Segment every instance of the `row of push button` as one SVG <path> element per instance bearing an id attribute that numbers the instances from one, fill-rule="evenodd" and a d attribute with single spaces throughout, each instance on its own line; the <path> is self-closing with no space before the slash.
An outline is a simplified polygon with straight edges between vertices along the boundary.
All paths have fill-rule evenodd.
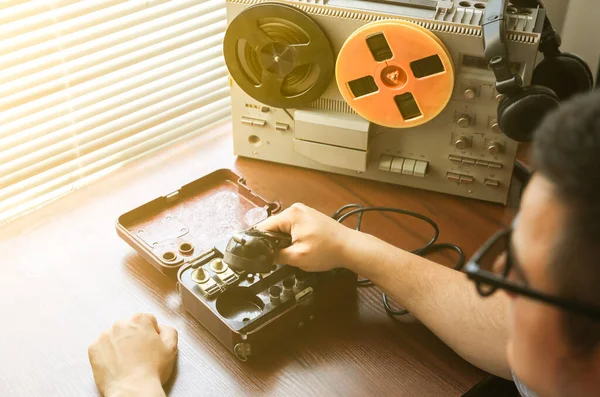
<path id="1" fill-rule="evenodd" d="M 498 169 L 500 169 L 504 166 L 500 163 L 492 162 L 463 157 L 454 155 L 449 155 L 449 160 L 455 163 L 459 163 L 469 165 L 474 165 Z"/>
<path id="2" fill-rule="evenodd" d="M 267 120 L 254 118 L 243 116 L 241 119 L 242 124 L 244 124 L 257 127 L 265 127 L 267 123 L 266 121 Z M 289 129 L 289 125 L 284 123 L 276 122 L 275 129 L 283 132 L 288 130 Z"/>
<path id="3" fill-rule="evenodd" d="M 463 175 L 452 173 L 447 173 L 447 177 L 446 175 L 447 180 L 458 183 L 463 184 L 470 184 L 474 182 L 474 178 L 471 176 Z"/>
<path id="4" fill-rule="evenodd" d="M 428 162 L 419 160 L 408 159 L 400 157 L 396 157 L 389 155 L 382 155 L 380 159 L 379 169 L 383 171 L 387 171 L 420 177 L 424 177 L 427 172 Z"/>
<path id="5" fill-rule="evenodd" d="M 462 184 L 471 184 L 474 182 L 474 178 L 472 176 L 464 175 L 448 172 L 446 176 L 447 180 L 457 183 Z M 489 179 L 485 179 L 484 185 L 488 187 L 499 187 L 500 183 L 498 180 Z"/>
<path id="6" fill-rule="evenodd" d="M 242 123 L 247 125 L 263 127 L 266 125 L 266 120 L 247 117 L 242 117 L 241 120 Z"/>

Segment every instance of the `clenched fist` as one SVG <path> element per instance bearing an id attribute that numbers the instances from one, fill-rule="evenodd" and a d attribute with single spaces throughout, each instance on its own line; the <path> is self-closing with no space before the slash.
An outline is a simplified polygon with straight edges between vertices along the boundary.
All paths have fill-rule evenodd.
<path id="1" fill-rule="evenodd" d="M 138 314 L 129 320 L 117 322 L 96 341 L 89 346 L 88 353 L 95 380 L 99 390 L 105 397 L 138 396 L 165 396 L 162 386 L 171 376 L 177 353 L 178 334 L 176 330 L 170 327 L 159 325 L 155 317 L 149 314 Z"/>
<path id="2" fill-rule="evenodd" d="M 347 267 L 352 258 L 351 251 L 360 238 L 360 234 L 339 223 L 330 217 L 316 210 L 302 204 L 296 203 L 279 214 L 275 215 L 256 225 L 257 229 L 264 231 L 282 232 L 292 236 L 292 246 L 278 251 L 277 262 L 297 267 L 310 272 L 326 271 L 335 268 Z"/>

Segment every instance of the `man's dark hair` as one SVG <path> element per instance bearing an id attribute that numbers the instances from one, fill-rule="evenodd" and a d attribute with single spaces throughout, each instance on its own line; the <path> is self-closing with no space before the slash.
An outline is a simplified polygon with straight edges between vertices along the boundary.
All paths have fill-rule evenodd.
<path id="1" fill-rule="evenodd" d="M 600 91 L 576 97 L 561 106 L 558 110 L 547 117 L 537 130 L 534 137 L 533 150 L 534 164 L 537 170 L 552 182 L 560 201 L 567 207 L 568 217 L 551 264 L 551 270 L 561 296 L 591 303 L 600 307 L 600 262 L 598 251 L 600 244 Z M 600 344 L 600 323 L 574 314 L 565 314 L 563 324 L 566 335 L 572 346 L 581 354 L 590 353 Z"/>

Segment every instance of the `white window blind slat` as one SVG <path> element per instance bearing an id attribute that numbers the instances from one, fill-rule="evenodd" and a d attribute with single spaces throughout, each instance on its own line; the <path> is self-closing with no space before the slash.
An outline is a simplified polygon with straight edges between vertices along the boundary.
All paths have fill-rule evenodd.
<path id="1" fill-rule="evenodd" d="M 200 62 L 200 60 L 213 60 L 221 56 L 222 51 L 220 44 L 224 38 L 222 33 L 172 51 L 161 56 L 152 58 L 106 74 L 85 83 L 71 86 L 62 91 L 34 100 L 0 113 L 0 138 L 6 137 L 18 131 L 35 126 L 56 117 L 61 117 L 70 112 L 70 102 L 82 96 L 92 95 L 94 100 L 94 94 L 104 87 L 112 86 L 116 94 L 121 93 L 118 88 L 123 87 L 122 81 L 129 85 L 132 79 L 141 74 L 156 73 L 156 78 L 164 77 L 166 73 L 176 72 Z M 70 99 L 68 107 L 66 102 L 66 98 Z M 36 117 L 26 117 L 34 114 Z"/>
<path id="2" fill-rule="evenodd" d="M 30 1 L 31 0 L 13 0 L 7 1 L 9 0 L 2 0 L 4 1 L 0 1 L 0 9 L 4 9 L 15 8 L 20 4 Z"/>
<path id="3" fill-rule="evenodd" d="M 8 97 L 10 101 L 0 101 L 0 110 L 4 110 L 17 105 L 24 99 L 39 95 L 47 95 L 61 88 L 62 80 L 67 73 L 69 76 L 67 85 L 72 85 L 74 80 L 80 83 L 94 77 L 94 73 L 100 73 L 107 68 L 112 69 L 119 68 L 115 64 L 123 63 L 122 67 L 132 64 L 141 60 L 156 56 L 168 51 L 224 31 L 226 27 L 224 10 L 218 10 L 204 17 L 198 18 L 175 25 L 168 29 L 164 29 L 82 57 L 71 60 L 67 58 L 70 50 L 65 51 L 64 63 L 30 75 L 20 76 L 5 83 L 0 91 L 0 96 L 13 92 L 18 94 Z M 6 72 L 9 74 L 19 75 L 19 67 L 15 66 Z M 44 65 L 44 58 L 33 61 Z M 208 23 L 208 26 L 200 23 Z"/>
<path id="4" fill-rule="evenodd" d="M 177 24 L 206 15 L 219 9 L 219 3 L 215 1 L 195 5 L 196 1 L 188 0 L 184 2 L 168 3 L 150 8 L 145 10 L 97 25 L 66 35 L 62 32 L 50 41 L 26 45 L 22 50 L 13 52 L 0 56 L 0 66 L 7 69 L 0 78 L 0 83 L 10 81 L 22 76 L 26 76 L 71 60 L 153 33 L 164 29 L 168 29 Z M 89 26 L 89 19 L 94 15 L 75 19 L 83 26 Z"/>
<path id="5" fill-rule="evenodd" d="M 205 51 L 201 51 L 177 62 L 170 63 L 147 71 L 139 70 L 134 66 L 133 74 L 123 82 L 119 80 L 119 84 L 108 84 L 104 81 L 79 86 L 87 87 L 85 95 L 75 95 L 71 92 L 66 93 L 71 97 L 68 105 L 61 101 L 47 102 L 41 111 L 35 112 L 35 118 L 22 117 L 13 122 L 1 126 L 0 146 L 11 146 L 6 144 L 11 139 L 16 143 L 18 138 L 34 134 L 38 136 L 49 129 L 55 130 L 66 126 L 71 123 L 70 119 L 79 119 L 93 116 L 101 112 L 104 107 L 98 103 L 97 99 L 99 95 L 105 98 L 111 98 L 111 104 L 115 98 L 122 98 L 121 102 L 126 103 L 126 99 L 120 94 L 129 93 L 137 88 L 148 85 L 147 91 L 152 92 L 158 89 L 153 87 L 153 82 L 159 82 L 169 76 L 179 76 L 178 73 L 185 72 L 187 76 L 194 73 L 201 74 L 224 65 L 221 55 L 221 47 L 217 46 Z M 68 114 L 72 114 L 70 118 L 62 117 Z M 78 111 L 78 117 L 73 113 Z"/>
<path id="6" fill-rule="evenodd" d="M 75 72 L 71 72 L 65 77 L 57 78 L 44 84 L 36 85 L 35 79 L 30 82 L 33 86 L 30 90 L 19 91 L 18 87 L 11 87 L 11 90 L 1 90 L 5 92 L 0 92 L 0 98 L 4 95 L 8 94 L 10 95 L 0 100 L 0 112 L 53 93 L 74 85 L 81 84 L 102 76 L 113 71 L 124 68 L 163 54 L 165 53 L 214 35 L 225 32 L 225 22 L 220 22 L 204 28 L 148 47 L 98 65 L 89 64 L 87 68 L 81 67 L 82 70 Z"/>
<path id="7" fill-rule="evenodd" d="M 14 160 L 52 145 L 96 128 L 108 129 L 120 124 L 122 117 L 127 117 L 131 120 L 143 119 L 149 117 L 157 112 L 164 111 L 164 107 L 169 105 L 161 102 L 171 100 L 181 94 L 186 95 L 190 91 L 196 88 L 205 86 L 217 79 L 222 85 L 227 82 L 219 79 L 227 74 L 226 68 L 223 67 L 181 82 L 175 85 L 163 87 L 158 91 L 150 95 L 139 95 L 135 89 L 130 95 L 137 98 L 126 104 L 101 113 L 96 116 L 80 120 L 70 119 L 73 123 L 57 131 L 49 131 L 37 136 L 28 136 L 20 137 L 17 133 L 14 137 L 18 138 L 19 142 L 13 142 L 12 146 L 0 146 L 0 166 Z M 169 77 L 162 80 L 173 80 Z"/>
<path id="8" fill-rule="evenodd" d="M 43 198 L 34 204 L 39 205 L 49 200 L 43 195 L 49 195 L 53 192 L 68 185 L 81 182 L 85 179 L 116 165 L 125 165 L 138 157 L 168 145 L 175 143 L 182 138 L 196 133 L 205 131 L 216 123 L 229 119 L 230 113 L 230 103 L 228 97 L 226 103 L 219 104 L 221 108 L 189 124 L 132 147 L 126 149 L 112 156 L 105 158 L 99 162 L 81 168 L 77 174 L 66 175 L 53 181 L 49 184 L 41 186 L 22 195 L 0 202 L 0 218 L 5 222 L 29 210 L 36 199 Z"/>
<path id="9" fill-rule="evenodd" d="M 159 114 L 106 135 L 101 139 L 86 139 L 84 143 L 74 138 L 66 143 L 58 150 L 45 156 L 40 156 L 41 160 L 37 163 L 30 164 L 0 178 L 0 195 L 7 187 L 18 189 L 10 194 L 17 194 L 22 191 L 22 187 L 34 183 L 27 178 L 38 177 L 41 173 L 51 170 L 57 173 L 63 172 L 67 169 L 54 170 L 55 168 L 76 160 L 80 157 L 88 154 L 136 134 L 143 133 L 143 140 L 152 134 L 147 130 L 162 124 L 158 133 L 165 133 L 164 129 L 174 127 L 166 122 L 177 119 L 176 123 L 187 122 L 196 117 L 196 113 L 203 114 L 207 110 L 199 108 L 227 97 L 228 93 L 228 88 L 220 88 L 189 102 Z"/>
<path id="10" fill-rule="evenodd" d="M 63 21 L 123 2 L 128 0 L 113 0 L 64 2 L 67 3 L 73 3 L 61 7 L 59 1 L 48 0 L 44 8 L 51 8 L 47 11 L 24 19 L 11 20 L 1 26 L 0 33 L 0 39 L 9 38 L 35 29 L 41 26 L 46 26 L 55 25 Z M 34 3 L 30 6 L 35 7 Z"/>
<path id="11" fill-rule="evenodd" d="M 128 145 L 132 142 L 139 142 L 154 138 L 156 133 L 164 133 L 173 128 L 187 124 L 208 111 L 213 110 L 223 103 L 218 101 L 227 97 L 227 89 L 223 88 L 217 91 L 210 90 L 189 106 L 179 110 L 175 107 L 167 117 L 165 122 L 151 127 L 151 123 L 146 123 L 146 130 L 136 133 L 139 128 L 133 127 L 124 132 L 123 131 L 105 136 L 105 139 L 72 145 L 70 151 L 63 150 L 63 155 L 71 158 L 64 163 L 59 165 L 28 176 L 24 179 L 5 188 L 0 190 L 0 201 L 5 200 L 33 189 L 37 186 L 53 181 L 61 176 L 78 171 L 83 164 L 92 163 L 100 160 L 110 154 L 120 153 L 124 145 Z M 169 116 L 173 117 L 173 114 L 182 113 L 183 109 L 188 112 L 169 120 Z M 161 117 L 156 117 L 154 122 L 158 121 Z"/>
<path id="12" fill-rule="evenodd" d="M 194 68 L 189 68 L 141 86 L 136 89 L 132 88 L 119 95 L 111 95 L 91 106 L 80 108 L 75 100 L 68 117 L 60 117 L 29 129 L 20 131 L 0 140 L 0 165 L 5 163 L 21 156 L 26 152 L 30 152 L 54 142 L 90 129 L 138 109 L 155 104 L 167 98 L 206 83 L 227 73 L 223 63 L 220 65 L 212 63 L 208 65 L 212 70 L 198 66 Z"/>
<path id="13" fill-rule="evenodd" d="M 146 5 L 145 3 L 153 3 L 160 4 L 171 0 L 154 0 L 149 2 L 130 1 L 100 10 L 88 15 L 88 20 L 76 19 L 63 22 L 59 25 L 44 26 L 21 35 L 16 36 L 2 41 L 3 45 L 0 49 L 0 55 L 18 51 L 32 46 L 41 43 L 54 39 L 58 36 L 80 31 L 129 14 L 143 9 L 153 4 Z"/>
<path id="14" fill-rule="evenodd" d="M 175 89 L 169 88 L 158 93 L 149 98 L 142 98 L 129 105 L 129 109 L 122 109 L 119 113 L 108 111 L 101 114 L 94 120 L 86 124 L 91 124 L 89 128 L 81 123 L 74 124 L 55 134 L 44 136 L 40 139 L 21 146 L 19 151 L 8 150 L 1 153 L 3 158 L 0 159 L 0 181 L 30 167 L 70 149 L 75 144 L 79 146 L 107 136 L 111 132 L 142 122 L 146 128 L 152 124 L 153 117 L 172 111 L 177 107 L 201 97 L 222 86 L 227 82 L 223 78 L 226 74 L 226 68 L 222 67 L 184 84 L 179 84 Z"/>
<path id="15" fill-rule="evenodd" d="M 15 1 L 4 1 L 0 2 L 0 8 L 5 10 L 0 15 L 0 24 L 7 23 L 40 14 L 52 9 L 61 7 L 75 3 L 80 0 L 58 0 L 54 1 L 42 0 L 29 1 L 31 0 Z"/>
<path id="16" fill-rule="evenodd" d="M 179 139 L 206 132 L 210 126 L 230 117 L 230 104 L 227 71 L 222 56 L 221 46 L 226 25 L 225 0 L 194 1 L 190 0 L 167 0 L 23 1 L 0 2 L 0 224 L 14 218 L 100 177 L 137 158 Z"/>

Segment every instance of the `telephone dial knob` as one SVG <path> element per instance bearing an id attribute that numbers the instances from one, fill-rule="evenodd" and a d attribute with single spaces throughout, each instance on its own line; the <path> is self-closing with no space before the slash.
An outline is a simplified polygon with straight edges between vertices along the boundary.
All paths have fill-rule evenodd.
<path id="1" fill-rule="evenodd" d="M 283 233 L 269 232 L 265 232 L 252 228 L 243 232 L 235 234 L 227 244 L 224 255 L 224 262 L 234 269 L 240 271 L 244 271 L 252 273 L 266 273 L 272 271 L 274 264 L 277 250 L 288 247 L 292 244 L 291 236 Z"/>

